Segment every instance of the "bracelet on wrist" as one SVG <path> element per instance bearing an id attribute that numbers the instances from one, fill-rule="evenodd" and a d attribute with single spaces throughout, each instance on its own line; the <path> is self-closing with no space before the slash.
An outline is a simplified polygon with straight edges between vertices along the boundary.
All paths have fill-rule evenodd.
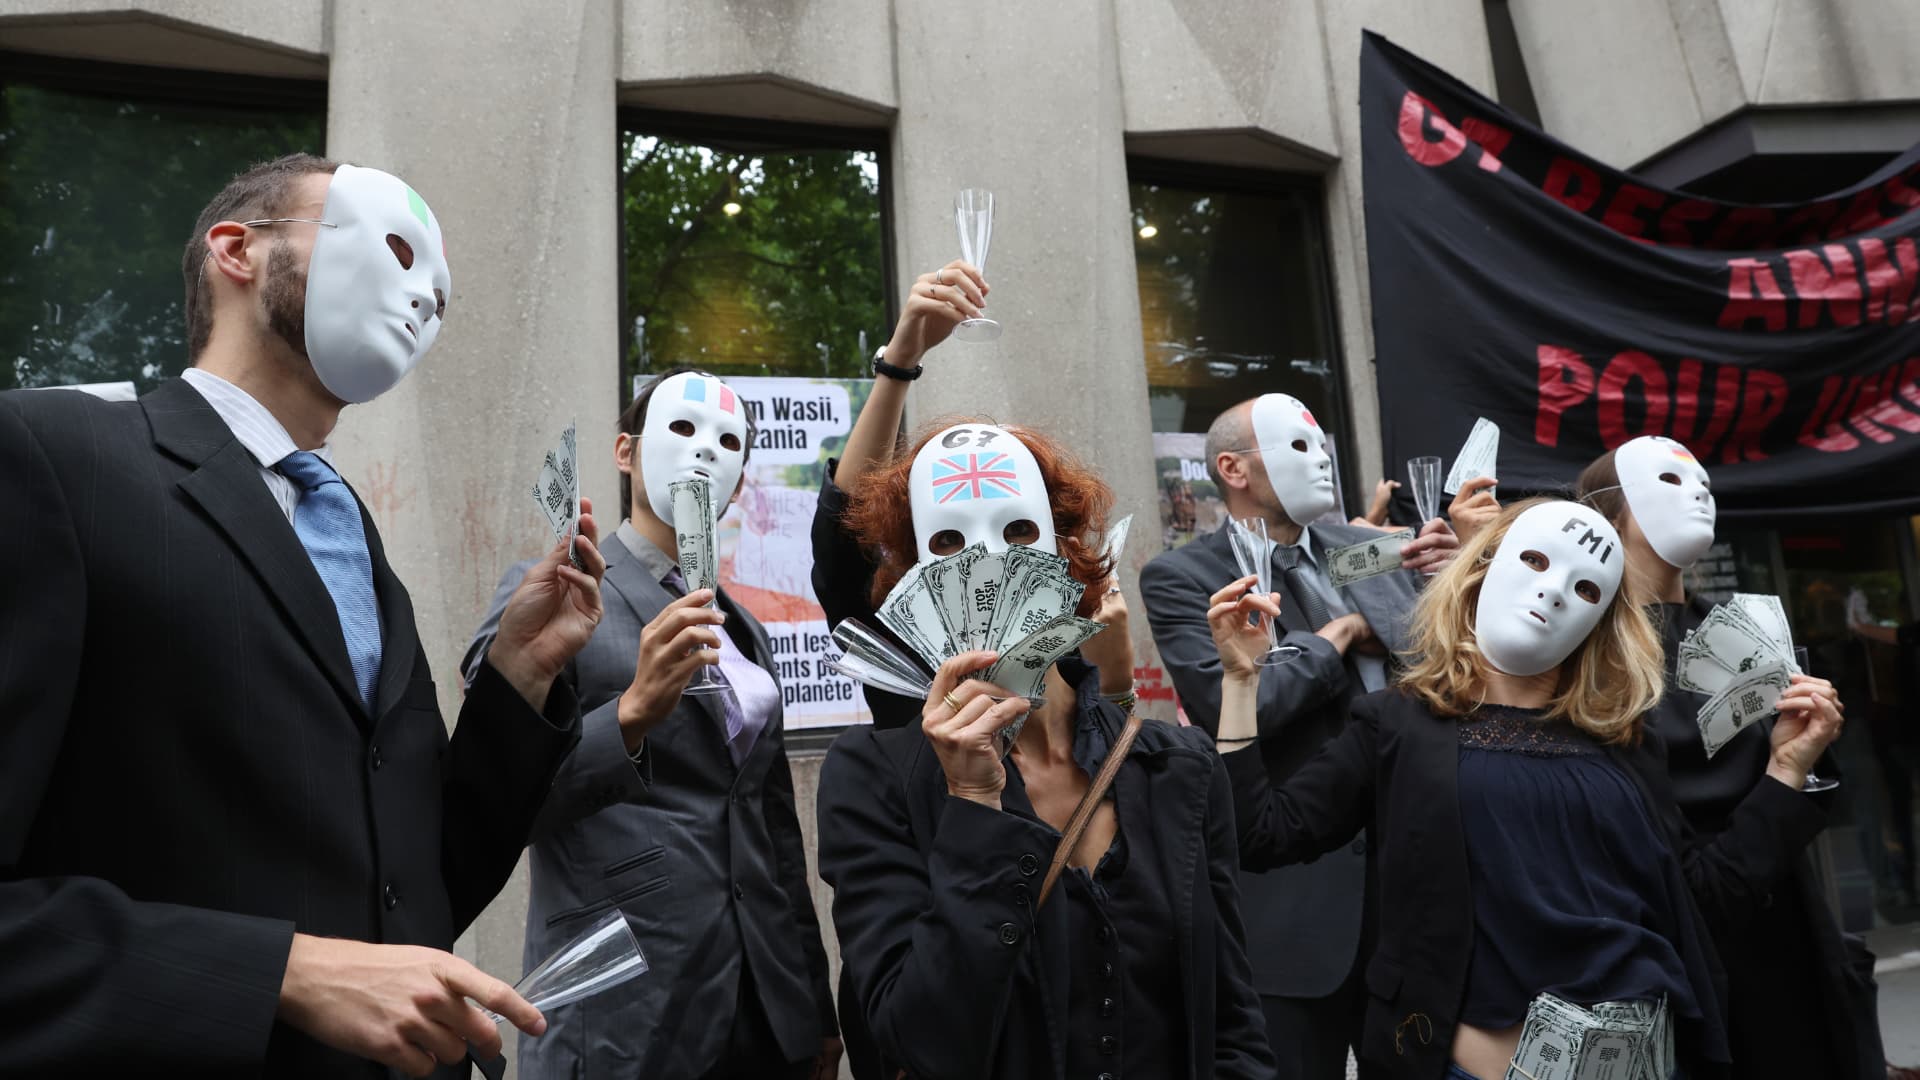
<path id="1" fill-rule="evenodd" d="M 905 382 L 917 380 L 923 373 L 924 369 L 919 366 L 907 368 L 888 363 L 884 358 L 887 349 L 883 346 L 876 350 L 871 362 L 871 370 L 876 377 L 884 377 Z"/>

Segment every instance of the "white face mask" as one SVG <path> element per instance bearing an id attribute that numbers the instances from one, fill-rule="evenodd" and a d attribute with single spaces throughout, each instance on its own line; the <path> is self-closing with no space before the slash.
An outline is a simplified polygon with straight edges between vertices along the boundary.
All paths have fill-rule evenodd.
<path id="1" fill-rule="evenodd" d="M 420 196 L 398 178 L 379 170 L 341 165 L 331 179 L 321 219 L 336 227 L 318 227 L 308 268 L 305 307 L 305 344 L 316 375 L 331 394 L 348 403 L 364 403 L 392 388 L 413 369 L 433 343 L 442 324 L 439 312 L 452 287 L 439 223 Z"/>
<path id="2" fill-rule="evenodd" d="M 639 437 L 639 461 L 649 506 L 662 522 L 673 523 L 671 483 L 703 476 L 710 481 L 717 521 L 725 512 L 742 478 L 747 446 L 747 427 L 744 408 L 736 394 L 717 378 L 703 373 L 683 372 L 666 378 L 650 397 Z"/>
<path id="3" fill-rule="evenodd" d="M 1577 503 L 1556 501 L 1529 508 L 1513 522 L 1494 553 L 1479 594 L 1475 616 L 1476 641 L 1481 652 L 1496 670 L 1525 678 L 1548 671 L 1565 661 L 1596 627 L 1618 591 L 1624 560 L 1617 534 L 1603 516 Z"/>
<path id="4" fill-rule="evenodd" d="M 990 551 L 1003 551 L 1014 543 L 1029 543 L 1042 551 L 1057 551 L 1049 497 L 1033 454 L 1017 437 L 997 425 L 965 424 L 947 428 L 922 446 L 909 470 L 910 504 L 919 561 L 928 563 L 979 542 Z"/>
<path id="5" fill-rule="evenodd" d="M 1643 435 L 1617 447 L 1614 460 L 1622 492 L 1638 526 L 1657 555 L 1670 565 L 1682 570 L 1694 564 L 1714 542 L 1716 507 L 1707 472 L 1685 446 L 1669 438 Z"/>
<path id="6" fill-rule="evenodd" d="M 1288 394 L 1264 394 L 1252 404 L 1252 426 L 1270 484 L 1288 518 L 1296 524 L 1306 525 L 1332 510 L 1336 504 L 1330 457 L 1325 449 L 1326 436 L 1304 404 Z"/>

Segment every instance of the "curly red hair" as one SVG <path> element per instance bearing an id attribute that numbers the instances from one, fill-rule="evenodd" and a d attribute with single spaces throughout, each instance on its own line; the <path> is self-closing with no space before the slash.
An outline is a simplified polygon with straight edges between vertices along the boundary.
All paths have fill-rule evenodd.
<path id="1" fill-rule="evenodd" d="M 1088 542 L 1104 535 L 1113 502 L 1112 491 L 1102 478 L 1056 440 L 1029 428 L 998 424 L 1017 437 L 1033 455 L 1049 495 L 1058 554 L 1067 559 L 1071 576 L 1089 587 L 1078 608 L 1078 615 L 1090 616 L 1103 599 L 1098 586 L 1112 575 L 1114 567 L 1101 549 Z M 886 466 L 868 474 L 849 495 L 844 524 L 859 541 L 878 556 L 870 597 L 876 607 L 918 557 L 911 508 L 909 477 L 912 464 L 922 447 L 940 432 L 957 424 L 994 424 L 990 419 L 963 416 L 937 419 L 917 432 L 909 448 Z"/>

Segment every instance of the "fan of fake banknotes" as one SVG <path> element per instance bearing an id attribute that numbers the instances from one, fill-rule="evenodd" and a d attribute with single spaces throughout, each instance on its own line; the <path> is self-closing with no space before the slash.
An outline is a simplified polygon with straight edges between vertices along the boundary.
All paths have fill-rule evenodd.
<path id="1" fill-rule="evenodd" d="M 568 553 L 573 565 L 584 572 L 585 564 L 574 547 L 581 507 L 577 467 L 576 425 L 571 422 L 562 434 L 559 446 L 548 452 L 531 491 L 532 497 L 540 506 L 557 538 L 568 541 Z"/>
<path id="2" fill-rule="evenodd" d="M 1068 559 L 1022 544 L 994 553 L 977 543 L 948 557 L 912 566 L 880 604 L 877 618 L 916 654 L 908 656 L 859 620 L 843 620 L 832 636 L 844 655 L 831 666 L 863 684 L 911 697 L 924 697 L 932 687 L 929 672 L 959 653 L 977 649 L 996 650 L 1000 658 L 979 676 L 1017 695 L 1038 701 L 1047 669 L 1105 628 L 1102 624 L 1075 614 L 1087 587 L 1070 575 Z M 1123 550 L 1130 517 L 1115 524 L 1105 536 L 1105 550 L 1114 557 Z"/>
<path id="3" fill-rule="evenodd" d="M 1673 1074 L 1675 1064 L 1672 1035 L 1664 1002 L 1603 1002 L 1586 1009 L 1549 994 L 1542 994 L 1532 1002 L 1522 1027 L 1520 1042 L 1504 1080 L 1663 1080 Z"/>
<path id="4" fill-rule="evenodd" d="M 1675 669 L 1676 686 L 1709 696 L 1696 717 L 1709 758 L 1744 728 L 1776 711 L 1777 702 L 1790 685 L 1790 676 L 1800 672 L 1786 615 L 1777 596 L 1739 593 L 1712 609 L 1679 646 Z"/>

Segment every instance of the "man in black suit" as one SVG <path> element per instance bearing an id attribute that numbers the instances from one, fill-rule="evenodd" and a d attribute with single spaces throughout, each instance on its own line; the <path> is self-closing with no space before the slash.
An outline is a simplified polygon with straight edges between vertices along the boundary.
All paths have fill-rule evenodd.
<path id="1" fill-rule="evenodd" d="M 719 515 L 741 484 L 754 433 L 753 419 L 733 391 L 711 374 L 679 368 L 656 376 L 621 415 L 613 456 L 626 481 L 622 524 L 606 549 L 607 618 L 562 676 L 582 701 L 582 738 L 561 769 L 534 831 L 525 957 L 531 968 L 606 908 L 624 908 L 651 967 L 646 975 L 568 1009 L 542 1038 L 521 1041 L 521 1075 L 558 1078 L 624 1074 L 659 1080 L 836 1077 L 840 1052 L 827 961 L 811 896 L 783 731 L 782 700 L 771 643 L 758 621 L 725 592 L 687 591 L 680 575 L 669 484 L 698 475 L 711 481 Z M 509 570 L 467 655 L 476 664 L 488 646 L 523 566 Z M 702 666 L 718 671 L 727 691 L 687 695 L 688 680 Z"/>
<path id="2" fill-rule="evenodd" d="M 1401 647 L 1415 592 L 1415 573 L 1399 570 L 1333 589 L 1325 573 L 1327 551 L 1383 535 L 1375 529 L 1318 522 L 1336 505 L 1324 433 L 1304 405 L 1286 394 L 1271 394 L 1234 406 L 1215 420 L 1205 441 L 1209 470 L 1232 519 L 1261 518 L 1276 543 L 1273 585 L 1282 595 L 1283 643 L 1302 650 L 1293 660 L 1262 669 L 1257 711 L 1267 772 L 1278 783 L 1311 758 L 1344 726 L 1349 701 L 1386 683 L 1390 659 Z M 1282 1079 L 1333 1080 L 1345 1076 L 1346 1050 L 1357 1036 L 1362 1012 L 1360 978 L 1367 869 L 1364 842 L 1302 865 L 1240 876 L 1250 958 Z M 1156 645 L 1189 719 L 1212 734 L 1219 725 L 1221 666 L 1206 618 L 1208 596 L 1241 576 L 1230 545 L 1229 525 L 1155 558 L 1140 573 L 1143 598 Z M 1403 551 L 1410 571 L 1433 572 L 1457 551 L 1457 538 L 1436 521 Z"/>
<path id="3" fill-rule="evenodd" d="M 507 986 L 445 951 L 510 875 L 557 764 L 578 737 L 578 707 L 558 674 L 598 623 L 600 562 L 587 518 L 578 548 L 590 572 L 573 570 L 559 544 L 517 590 L 449 741 L 406 591 L 388 566 L 374 523 L 330 465 L 326 442 L 341 409 L 397 383 L 432 342 L 449 288 L 437 222 L 417 194 L 390 175 L 298 155 L 239 176 L 202 211 L 184 259 L 191 370 L 136 402 L 112 404 L 58 389 L 0 394 L 0 660 L 0 1013 L 0 1071 L 39 1077 L 122 1070 L 153 1075 L 317 1077 L 466 1074 L 466 1056 L 497 1057 L 500 1034 L 469 996 L 535 1033 L 545 1021 Z"/>

